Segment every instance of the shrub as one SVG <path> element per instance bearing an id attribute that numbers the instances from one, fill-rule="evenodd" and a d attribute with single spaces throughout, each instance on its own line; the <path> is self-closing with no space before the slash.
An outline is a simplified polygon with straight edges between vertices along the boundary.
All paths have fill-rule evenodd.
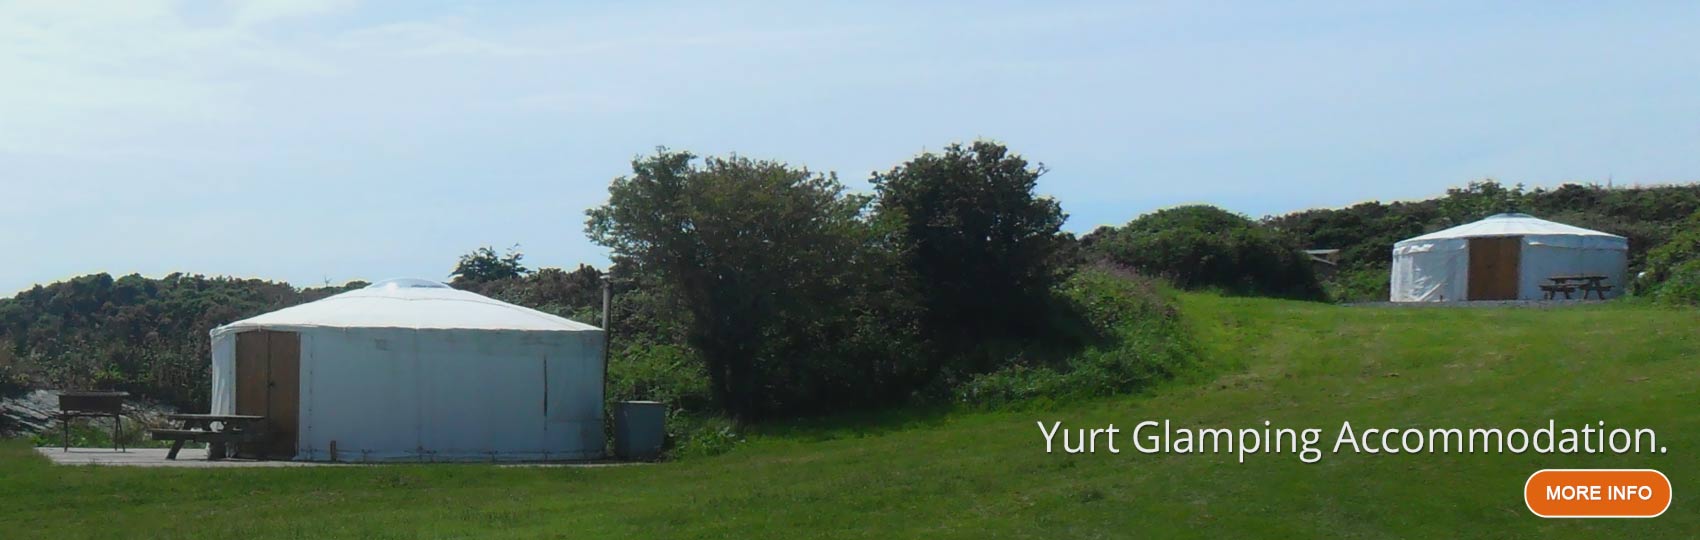
<path id="1" fill-rule="evenodd" d="M 609 401 L 650 400 L 668 404 L 671 410 L 699 411 L 709 408 L 713 402 L 706 374 L 700 361 L 693 358 L 688 350 L 678 345 L 666 344 L 636 343 L 611 356 L 607 376 Z"/>
<path id="2" fill-rule="evenodd" d="M 1656 287 L 1652 295 L 1655 301 L 1664 304 L 1696 306 L 1700 306 L 1700 259 L 1690 259 L 1668 270 L 1668 278 Z"/>
<path id="3" fill-rule="evenodd" d="M 569 271 L 559 268 L 543 268 L 536 271 L 504 277 L 481 280 L 458 277 L 453 284 L 455 288 L 472 292 L 500 300 L 580 321 L 594 324 L 600 317 L 601 287 L 602 271 L 581 263 L 575 270 Z M 465 271 L 457 266 L 457 273 Z M 476 253 L 462 258 L 474 257 Z"/>
<path id="4" fill-rule="evenodd" d="M 1634 284 L 1636 293 L 1652 297 L 1656 301 L 1663 303 L 1692 305 L 1700 303 L 1700 266 L 1700 212 L 1696 212 L 1677 228 L 1669 240 L 1648 252 L 1645 262 L 1645 270 Z"/>
<path id="5" fill-rule="evenodd" d="M 1666 241 L 1648 252 L 1645 262 L 1646 279 L 1653 284 L 1660 283 L 1673 276 L 1674 269 L 1683 263 L 1700 257 L 1700 213 L 1696 213 L 1674 228 L 1676 232 Z"/>
<path id="6" fill-rule="evenodd" d="M 0 398 L 20 393 L 26 388 L 28 381 L 19 362 L 9 348 L 0 347 Z"/>
<path id="7" fill-rule="evenodd" d="M 1368 302 L 1385 301 L 1389 300 L 1390 278 L 1389 268 L 1384 267 L 1369 267 L 1353 269 L 1340 270 L 1324 283 L 1329 299 L 1342 302 Z"/>
<path id="8" fill-rule="evenodd" d="M 1197 349 L 1172 299 L 1152 280 L 1122 269 L 1100 265 L 1088 268 L 1070 278 L 1062 288 L 1062 295 L 1092 323 L 1091 332 L 1099 336 L 1098 342 L 1058 362 L 1015 362 L 1001 370 L 975 377 L 957 390 L 958 401 L 977 406 L 993 407 L 1040 399 L 1062 399 L 1109 395 L 1142 389 L 1173 376 L 1197 359 Z"/>
<path id="9" fill-rule="evenodd" d="M 725 453 L 744 440 L 736 425 L 728 419 L 718 416 L 673 412 L 668 415 L 666 422 L 667 440 L 664 456 L 670 458 L 708 457 Z"/>
<path id="10" fill-rule="evenodd" d="M 1146 274 L 1167 278 L 1177 286 L 1189 289 L 1215 289 L 1229 294 L 1268 296 L 1299 299 L 1321 299 L 1325 295 L 1311 262 L 1291 239 L 1239 215 L 1212 206 L 1183 206 L 1159 211 L 1139 217 L 1122 228 L 1099 230 L 1086 246 L 1089 256 L 1128 266 Z"/>

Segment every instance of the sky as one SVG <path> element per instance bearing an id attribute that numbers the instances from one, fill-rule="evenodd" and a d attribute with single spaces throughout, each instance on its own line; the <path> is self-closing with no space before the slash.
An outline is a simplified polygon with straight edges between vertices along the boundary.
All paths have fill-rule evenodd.
<path id="1" fill-rule="evenodd" d="M 659 145 L 710 156 L 733 153 L 834 172 L 853 190 L 868 190 L 868 175 L 953 142 L 994 139 L 1049 169 L 1038 190 L 1060 200 L 1076 233 L 1177 204 L 1209 202 L 1253 217 L 1374 200 L 1420 199 L 1484 177 L 1541 187 L 1576 181 L 1628 185 L 1700 181 L 1700 4 L 1689 2 L 824 2 L 505 2 L 474 6 L 425 1 L 0 1 L 0 294 L 88 273 L 164 275 L 174 271 L 283 280 L 302 286 L 403 276 L 445 279 L 458 256 L 480 246 L 520 246 L 531 266 L 605 265 L 608 254 L 583 233 L 584 210 L 606 201 L 606 184 Z"/>

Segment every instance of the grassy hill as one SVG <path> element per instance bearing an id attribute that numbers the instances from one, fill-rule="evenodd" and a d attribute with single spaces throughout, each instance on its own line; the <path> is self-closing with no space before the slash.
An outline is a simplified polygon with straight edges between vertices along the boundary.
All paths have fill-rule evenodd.
<path id="1" fill-rule="evenodd" d="M 1077 403 L 1041 403 L 1020 411 L 915 413 L 768 427 L 726 455 L 656 465 L 591 469 L 505 468 L 478 465 L 226 470 L 154 470 L 50 467 L 19 442 L 0 445 L 0 529 L 9 538 L 72 536 L 460 538 L 465 537 L 1058 537 L 1073 538 L 1170 537 L 1687 537 L 1700 528 L 1700 414 L 1693 405 L 1700 401 L 1700 313 L 1629 304 L 1542 309 L 1355 308 L 1296 302 L 1186 295 L 1183 310 L 1208 350 L 1208 365 L 1145 394 Z M 1291 454 L 1256 455 L 1239 464 L 1232 455 L 1046 455 L 1035 420 L 1086 426 L 1166 418 L 1185 425 L 1235 428 L 1274 425 L 1322 428 L 1325 451 L 1342 420 L 1363 427 L 1524 427 L 1606 421 L 1609 427 L 1653 427 L 1670 453 L 1627 455 L 1399 455 L 1325 454 L 1319 463 L 1304 464 Z M 1529 514 L 1520 498 L 1524 479 L 1538 468 L 1659 468 L 1674 484 L 1675 504 L 1653 520 L 1542 520 Z"/>

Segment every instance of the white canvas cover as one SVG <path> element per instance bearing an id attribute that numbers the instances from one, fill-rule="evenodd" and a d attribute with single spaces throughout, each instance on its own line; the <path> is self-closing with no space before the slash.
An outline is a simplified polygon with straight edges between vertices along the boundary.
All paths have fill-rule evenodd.
<path id="1" fill-rule="evenodd" d="M 1619 236 L 1540 219 L 1524 214 L 1499 214 L 1479 221 L 1396 242 L 1392 252 L 1390 299 L 1396 302 L 1432 302 L 1468 300 L 1469 239 L 1491 237 L 1521 237 L 1518 285 L 1518 299 L 1540 299 L 1545 294 L 1538 288 L 1552 276 L 1589 274 L 1606 276 L 1605 283 L 1614 287 L 1607 297 L 1619 295 L 1623 291 L 1627 260 L 1627 240 Z"/>
<path id="2" fill-rule="evenodd" d="M 599 328 L 424 280 L 397 279 L 229 324 L 212 330 L 213 414 L 234 414 L 236 335 L 256 329 L 297 332 L 300 337 L 300 404 L 296 460 L 328 460 L 332 440 L 341 460 L 527 460 L 600 458 L 603 454 L 603 332 Z"/>

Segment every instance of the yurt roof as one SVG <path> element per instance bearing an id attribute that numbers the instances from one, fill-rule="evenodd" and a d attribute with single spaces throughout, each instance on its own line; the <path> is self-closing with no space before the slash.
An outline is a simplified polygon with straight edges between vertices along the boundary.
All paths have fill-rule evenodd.
<path id="1" fill-rule="evenodd" d="M 1496 215 L 1474 222 L 1404 240 L 1398 243 L 1427 241 L 1460 238 L 1514 236 L 1549 235 L 1602 237 L 1622 240 L 1623 237 L 1602 232 L 1545 220 L 1521 213 L 1507 213 Z"/>
<path id="2" fill-rule="evenodd" d="M 231 323 L 214 329 L 215 334 L 254 328 L 376 328 L 455 329 L 530 331 L 582 331 L 599 330 L 593 326 L 536 310 L 504 302 L 428 280 L 405 278 L 380 281 L 364 288 Z"/>

